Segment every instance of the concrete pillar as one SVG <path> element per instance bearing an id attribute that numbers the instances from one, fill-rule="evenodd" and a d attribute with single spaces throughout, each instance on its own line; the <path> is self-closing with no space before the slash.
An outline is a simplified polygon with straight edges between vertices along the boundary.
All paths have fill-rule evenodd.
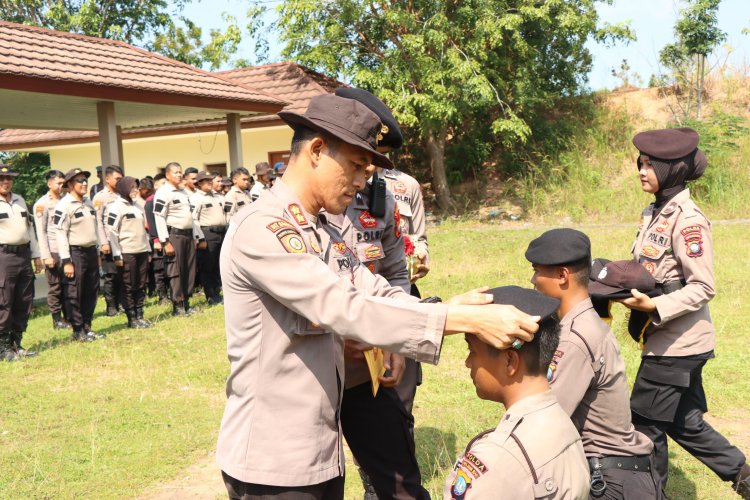
<path id="1" fill-rule="evenodd" d="M 122 141 L 122 127 L 118 125 L 116 128 L 117 132 L 117 144 L 119 161 L 117 164 L 123 168 L 125 168 L 124 163 L 124 157 Z"/>
<path id="2" fill-rule="evenodd" d="M 114 103 L 110 101 L 97 102 L 97 110 L 101 163 L 103 167 L 114 164 L 122 165 L 122 158 L 121 143 L 118 137 L 118 128 L 116 123 Z"/>
<path id="3" fill-rule="evenodd" d="M 243 166 L 243 159 L 240 116 L 236 113 L 229 113 L 227 116 L 227 127 L 229 154 L 229 165 L 230 171 L 242 166 Z"/>

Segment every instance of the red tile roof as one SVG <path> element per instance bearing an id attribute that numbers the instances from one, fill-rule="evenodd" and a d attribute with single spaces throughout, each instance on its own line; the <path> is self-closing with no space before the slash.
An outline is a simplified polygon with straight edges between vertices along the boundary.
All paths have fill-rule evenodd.
<path id="1" fill-rule="evenodd" d="M 192 100 L 194 106 L 224 108 L 251 111 L 274 111 L 285 103 L 276 97 L 238 82 L 138 48 L 122 42 L 45 29 L 0 21 L 0 88 L 29 91 L 38 91 L 87 97 L 105 97 L 110 94 L 123 101 L 153 102 L 160 97 L 167 100 L 166 104 L 176 104 L 175 96 L 181 96 L 185 105 Z"/>
<path id="2" fill-rule="evenodd" d="M 306 109 L 310 99 L 316 95 L 331 93 L 343 83 L 292 62 L 282 62 L 266 65 L 242 68 L 216 73 L 221 77 L 270 93 L 289 103 L 284 109 L 301 112 Z M 0 149 L 17 149 L 41 147 L 64 144 L 89 143 L 98 141 L 98 132 L 94 131 L 5 129 L 0 132 Z M 172 135 L 197 131 L 222 129 L 226 124 L 222 121 L 212 121 L 203 123 L 140 128 L 123 131 L 123 139 L 149 136 Z M 256 127 L 283 123 L 274 113 L 242 118 L 243 128 Z"/>

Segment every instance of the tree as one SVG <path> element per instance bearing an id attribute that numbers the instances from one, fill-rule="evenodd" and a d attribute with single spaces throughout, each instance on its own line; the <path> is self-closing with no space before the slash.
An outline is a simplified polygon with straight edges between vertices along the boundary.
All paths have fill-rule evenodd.
<path id="1" fill-rule="evenodd" d="M 522 0 L 393 0 L 386 2 L 355 0 L 287 0 L 277 7 L 278 20 L 274 26 L 284 47 L 283 54 L 313 68 L 373 91 L 389 105 L 406 128 L 414 129 L 423 146 L 432 175 L 432 186 L 439 206 L 446 211 L 454 208 L 446 173 L 445 144 L 481 116 L 490 118 L 484 127 L 491 129 L 497 142 L 505 145 L 525 141 L 531 133 L 527 119 L 541 108 L 552 106 L 556 98 L 580 91 L 591 63 L 591 56 L 584 44 L 591 35 L 601 40 L 633 37 L 625 25 L 598 27 L 594 0 L 551 0 L 534 2 Z M 259 33 L 258 24 L 250 23 L 250 33 Z M 254 10 L 256 21 L 261 18 Z"/>
<path id="2" fill-rule="evenodd" d="M 688 103 L 685 117 L 689 117 L 690 109 L 690 99 L 694 86 L 697 94 L 696 115 L 699 121 L 701 117 L 701 107 L 706 71 L 705 65 L 708 55 L 721 43 L 726 40 L 727 34 L 718 27 L 718 8 L 721 0 L 693 0 L 688 2 L 686 7 L 682 8 L 674 30 L 677 41 L 664 47 L 660 53 L 660 61 L 673 70 L 678 81 L 687 82 L 688 92 Z M 693 83 L 685 74 L 693 74 L 696 78 Z"/>
<path id="3" fill-rule="evenodd" d="M 188 0 L 172 0 L 171 5 L 165 0 L 0 0 L 0 19 L 58 30 L 123 41 L 167 56 L 195 66 L 217 69 L 236 53 L 240 40 L 240 30 L 235 19 L 226 15 L 227 27 L 225 31 L 214 30 L 210 32 L 210 42 L 204 46 L 202 39 L 202 30 L 191 21 L 179 15 Z"/>
<path id="4" fill-rule="evenodd" d="M 9 165 L 15 172 L 23 172 L 23 174 L 14 179 L 13 191 L 23 197 L 30 208 L 37 199 L 47 191 L 44 177 L 50 168 L 50 159 L 48 154 L 44 153 L 0 153 L 0 163 Z"/>

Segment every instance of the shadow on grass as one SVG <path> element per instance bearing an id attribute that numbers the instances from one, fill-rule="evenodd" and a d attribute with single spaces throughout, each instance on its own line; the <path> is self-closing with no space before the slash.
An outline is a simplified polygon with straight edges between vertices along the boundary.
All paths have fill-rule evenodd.
<path id="1" fill-rule="evenodd" d="M 457 452 L 456 435 L 451 432 L 446 432 L 436 428 L 430 427 L 417 427 L 415 430 L 415 439 L 417 451 L 417 457 L 422 475 L 422 480 L 425 483 L 437 477 L 443 477 L 445 467 L 450 467 L 456 459 Z"/>
<path id="2" fill-rule="evenodd" d="M 695 483 L 678 467 L 670 464 L 669 471 L 669 477 L 667 491 L 667 497 L 670 499 L 691 500 L 695 500 L 698 498 Z"/>

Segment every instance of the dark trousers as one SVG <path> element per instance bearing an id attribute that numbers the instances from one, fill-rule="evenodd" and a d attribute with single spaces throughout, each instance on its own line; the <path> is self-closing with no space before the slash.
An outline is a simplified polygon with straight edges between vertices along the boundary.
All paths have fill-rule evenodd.
<path id="1" fill-rule="evenodd" d="M 92 321 L 100 286 L 99 285 L 99 276 L 98 255 L 96 247 L 83 248 L 77 247 L 70 247 L 71 258 L 74 268 L 74 278 L 68 278 L 63 275 L 62 279 L 65 305 L 68 320 L 76 332 L 81 331 L 86 327 L 90 328 Z"/>
<path id="2" fill-rule="evenodd" d="M 745 461 L 745 456 L 724 437 L 703 420 L 703 415 L 708 409 L 702 382 L 702 371 L 707 359 L 697 359 L 670 357 L 643 357 L 631 394 L 631 406 L 634 427 L 654 441 L 655 467 L 657 488 L 665 489 L 668 477 L 668 454 L 667 435 L 691 454 L 706 465 L 724 481 L 734 480 Z"/>
<path id="3" fill-rule="evenodd" d="M 165 258 L 163 250 L 159 251 L 154 250 L 152 253 L 151 267 L 153 271 L 154 281 L 154 289 L 163 296 L 167 296 L 167 291 L 169 286 L 169 282 L 166 276 L 165 263 Z"/>
<path id="4" fill-rule="evenodd" d="M 626 470 L 615 468 L 608 468 L 602 469 L 602 477 L 606 484 L 606 488 L 602 493 L 598 494 L 590 493 L 590 500 L 660 500 L 664 498 L 656 487 L 656 476 L 653 469 L 654 457 L 653 452 L 650 458 L 652 470 L 650 472 L 646 471 L 640 471 Z"/>
<path id="5" fill-rule="evenodd" d="M 62 269 L 60 263 L 59 254 L 55 253 L 51 253 L 51 256 L 54 262 L 54 266 L 51 268 L 45 266 L 45 274 L 48 285 L 47 302 L 50 313 L 55 314 L 60 314 L 63 310 L 63 304 L 62 299 L 63 295 L 62 286 Z"/>
<path id="6" fill-rule="evenodd" d="M 201 250 L 197 250 L 197 265 L 200 276 L 200 281 L 206 293 L 207 297 L 218 292 L 219 288 L 221 287 L 219 265 L 220 252 L 224 234 L 212 231 L 204 228 L 204 237 L 208 248 Z"/>
<path id="7" fill-rule="evenodd" d="M 371 386 L 369 382 L 344 391 L 341 409 L 341 417 L 342 429 L 347 442 L 359 466 L 367 473 L 379 498 L 386 499 L 429 499 L 429 494 L 421 485 L 421 476 L 415 453 L 415 446 L 411 428 L 411 416 L 406 410 L 396 391 L 392 388 L 380 387 L 376 397 L 372 396 Z"/>
<path id="8" fill-rule="evenodd" d="M 174 232 L 170 232 L 170 241 L 174 249 L 174 255 L 170 257 L 165 255 L 165 267 L 171 290 L 171 298 L 172 302 L 178 304 L 188 300 L 193 290 L 195 280 L 196 262 L 196 244 L 192 236 L 178 234 Z"/>
<path id="9" fill-rule="evenodd" d="M 126 310 L 132 311 L 143 307 L 145 297 L 148 274 L 148 252 L 134 254 L 122 254 L 123 264 L 122 273 Z"/>
<path id="10" fill-rule="evenodd" d="M 314 485 L 287 487 L 246 483 L 233 478 L 222 471 L 222 475 L 230 500 L 329 500 L 342 500 L 344 496 L 344 477 L 340 476 L 322 483 Z"/>
<path id="11" fill-rule="evenodd" d="M 25 332 L 32 307 L 34 291 L 34 275 L 31 265 L 31 250 L 27 248 L 16 253 L 0 249 L 0 333 L 8 333 L 12 332 L 21 333 Z"/>
<path id="12" fill-rule="evenodd" d="M 107 255 L 102 255 L 102 264 L 101 264 L 103 276 L 102 290 L 106 301 L 107 307 L 113 307 L 124 306 L 124 289 L 122 279 L 122 274 L 114 262 L 112 254 Z"/>

